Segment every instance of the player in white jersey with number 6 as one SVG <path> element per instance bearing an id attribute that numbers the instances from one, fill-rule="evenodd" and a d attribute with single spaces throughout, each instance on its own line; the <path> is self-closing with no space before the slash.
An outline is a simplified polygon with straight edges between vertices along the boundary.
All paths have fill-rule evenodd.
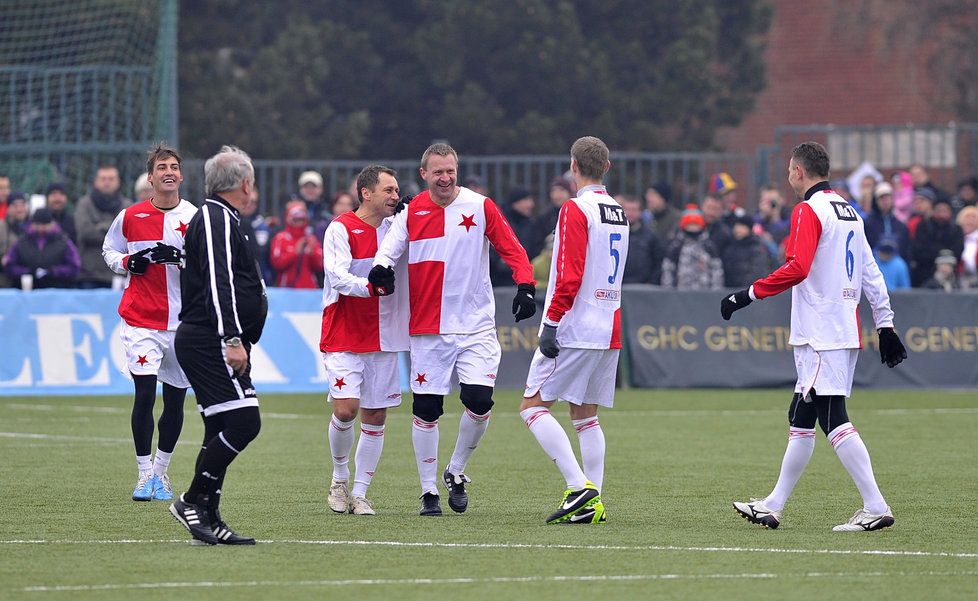
<path id="1" fill-rule="evenodd" d="M 892 368 L 908 356 L 893 326 L 893 315 L 884 281 L 865 236 L 863 221 L 849 203 L 828 188 L 829 158 L 823 146 L 815 142 L 804 142 L 793 149 L 788 168 L 788 183 L 803 200 L 793 210 L 785 264 L 747 289 L 725 296 L 721 302 L 721 316 L 726 320 L 753 301 L 773 296 L 791 288 L 792 292 L 790 337 L 798 378 L 788 414 L 789 422 L 788 442 L 776 488 L 765 498 L 733 503 L 734 509 L 749 521 L 774 529 L 780 525 L 782 510 L 811 457 L 815 444 L 815 426 L 817 422 L 859 490 L 864 505 L 845 523 L 833 527 L 835 531 L 866 532 L 894 525 L 894 517 L 876 482 L 868 452 L 846 412 L 846 398 L 850 396 L 855 366 L 862 343 L 857 306 L 863 293 L 868 298 L 878 332 L 881 361 Z"/>
<path id="2" fill-rule="evenodd" d="M 622 208 L 607 192 L 601 181 L 610 167 L 609 150 L 599 138 L 582 136 L 571 147 L 571 167 L 578 195 L 562 206 L 556 227 L 550 277 L 537 350 L 531 362 L 521 412 L 524 422 L 565 478 L 567 487 L 560 505 L 546 523 L 602 523 L 607 519 L 600 493 L 604 469 L 605 439 L 597 418 L 598 406 L 612 407 L 614 398 L 615 378 L 621 345 L 620 326 L 621 277 L 627 257 L 629 225 Z M 579 464 L 566 434 L 549 410 L 555 400 L 568 401 L 572 421 L 579 438 L 583 467 Z"/>

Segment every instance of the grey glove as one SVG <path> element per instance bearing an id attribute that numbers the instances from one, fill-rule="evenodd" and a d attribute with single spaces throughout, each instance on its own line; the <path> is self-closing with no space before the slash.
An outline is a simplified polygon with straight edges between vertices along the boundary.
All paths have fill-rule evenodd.
<path id="1" fill-rule="evenodd" d="M 545 324 L 539 338 L 539 348 L 542 354 L 549 358 L 556 358 L 560 350 L 556 337 L 557 333 L 557 327 Z"/>

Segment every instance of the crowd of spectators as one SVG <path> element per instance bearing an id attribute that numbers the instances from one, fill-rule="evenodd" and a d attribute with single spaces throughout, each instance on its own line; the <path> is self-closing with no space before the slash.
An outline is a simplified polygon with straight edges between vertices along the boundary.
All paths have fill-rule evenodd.
<path id="1" fill-rule="evenodd" d="M 623 194 L 616 197 L 630 224 L 629 253 L 622 275 L 624 283 L 649 284 L 683 290 L 745 288 L 783 263 L 792 207 L 777 185 L 762 185 L 755 199 L 742 199 L 742 189 L 728 173 L 715 173 L 704 183 L 705 194 L 692 204 L 674 196 L 670 182 L 651 182 L 641 196 Z M 923 166 L 915 165 L 888 178 L 870 167 L 830 184 L 864 219 L 867 237 L 889 289 L 920 288 L 949 291 L 978 287 L 978 177 L 961 180 L 952 195 L 934 184 Z M 105 265 L 100 252 L 105 233 L 119 211 L 133 203 L 123 192 L 118 170 L 108 165 L 98 168 L 87 193 L 72 203 L 67 186 L 55 182 L 45 189 L 43 205 L 31 212 L 27 197 L 0 173 L 0 287 L 117 287 L 123 284 Z M 346 188 L 328 197 L 320 172 L 302 171 L 281 215 L 260 215 L 257 193 L 242 213 L 242 226 L 255 248 L 268 286 L 319 288 L 322 284 L 322 235 L 333 218 L 356 207 L 356 195 Z M 543 192 L 514 187 L 505 198 L 496 199 L 529 257 L 541 286 L 548 281 L 553 235 L 560 209 L 576 193 L 568 179 L 558 176 Z M 494 286 L 512 286 L 511 277 L 498 255 L 491 253 L 490 273 Z M 133 199 L 142 200 L 152 195 L 144 176 L 134 184 Z M 473 176 L 463 181 L 465 186 L 487 194 L 482 180 Z"/>

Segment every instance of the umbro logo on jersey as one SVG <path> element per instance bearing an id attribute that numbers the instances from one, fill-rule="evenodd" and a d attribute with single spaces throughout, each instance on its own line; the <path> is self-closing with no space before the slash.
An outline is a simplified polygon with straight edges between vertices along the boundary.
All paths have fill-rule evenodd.
<path id="1" fill-rule="evenodd" d="M 422 216 L 432 213 L 430 211 L 426 210 L 422 210 L 414 213 L 415 215 Z"/>
<path id="2" fill-rule="evenodd" d="M 356 234 L 360 234 L 364 232 L 366 230 L 360 229 L 356 229 L 352 230 L 352 233 Z"/>
<path id="3" fill-rule="evenodd" d="M 141 218 L 145 218 L 151 216 L 151 214 L 147 213 L 138 213 L 140 214 L 135 214 L 134 217 Z"/>

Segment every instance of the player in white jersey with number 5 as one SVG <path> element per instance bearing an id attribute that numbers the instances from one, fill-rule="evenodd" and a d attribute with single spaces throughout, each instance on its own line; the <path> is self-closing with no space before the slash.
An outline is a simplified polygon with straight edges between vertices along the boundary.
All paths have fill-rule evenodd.
<path id="1" fill-rule="evenodd" d="M 366 278 L 381 242 L 390 229 L 392 216 L 399 207 L 398 184 L 393 169 L 371 164 L 361 171 L 356 181 L 360 205 L 358 210 L 345 213 L 331 222 L 324 235 L 324 289 L 321 349 L 329 383 L 329 398 L 334 406 L 327 433 L 334 466 L 328 498 L 329 508 L 338 513 L 348 512 L 358 515 L 374 515 L 375 511 L 365 495 L 376 470 L 383 447 L 387 410 L 401 403 L 398 351 L 408 351 L 408 295 L 406 259 L 396 263 L 398 286 L 392 295 L 374 288 Z M 355 438 L 354 423 L 359 411 L 361 424 L 355 457 L 356 469 L 352 492 L 349 486 L 349 460 Z"/>
<path id="2" fill-rule="evenodd" d="M 604 474 L 605 439 L 597 418 L 598 406 L 612 407 L 619 352 L 621 347 L 620 324 L 621 277 L 627 257 L 629 225 L 622 208 L 607 192 L 601 181 L 610 167 L 609 150 L 599 138 L 582 136 L 571 147 L 571 167 L 578 195 L 562 206 L 556 227 L 550 277 L 537 350 L 531 362 L 521 412 L 522 419 L 565 478 L 567 487 L 560 505 L 546 523 L 602 523 L 607 519 L 600 493 Z M 549 410 L 555 400 L 566 401 L 580 442 L 583 470 L 575 457 L 569 438 Z"/>
<path id="3" fill-rule="evenodd" d="M 102 252 L 105 262 L 116 273 L 129 275 L 119 307 L 119 313 L 123 320 L 121 336 L 126 355 L 127 371 L 133 379 L 135 392 L 131 421 L 138 471 L 137 482 L 131 497 L 137 501 L 172 500 L 172 490 L 167 473 L 169 462 L 182 429 L 184 400 L 189 383 L 175 356 L 173 341 L 181 307 L 180 270 L 186 228 L 197 211 L 195 205 L 179 198 L 179 187 L 182 181 L 181 160 L 175 149 L 160 144 L 150 151 L 147 163 L 147 178 L 153 189 L 153 197 L 130 206 L 119 213 L 105 236 Z M 159 437 L 155 458 L 150 455 L 154 430 L 153 415 L 158 380 L 163 383 L 163 410 L 159 419 Z"/>
<path id="4" fill-rule="evenodd" d="M 906 350 L 893 328 L 893 315 L 884 281 L 865 236 L 863 221 L 849 203 L 828 187 L 829 158 L 823 146 L 815 142 L 804 142 L 793 149 L 788 168 L 788 182 L 802 200 L 793 210 L 785 264 L 747 289 L 725 296 L 721 302 L 721 316 L 726 320 L 753 301 L 773 296 L 792 288 L 790 337 L 798 378 L 790 408 L 788 442 L 777 483 L 768 497 L 733 503 L 735 510 L 749 521 L 774 529 L 780 525 L 782 510 L 811 457 L 815 444 L 815 427 L 817 422 L 862 495 L 863 505 L 847 522 L 833 527 L 834 531 L 866 532 L 894 525 L 894 517 L 876 482 L 867 448 L 846 413 L 846 399 L 851 393 L 854 370 L 862 343 L 857 304 L 864 293 L 869 302 L 878 331 L 881 361 L 892 368 L 906 358 Z"/>

